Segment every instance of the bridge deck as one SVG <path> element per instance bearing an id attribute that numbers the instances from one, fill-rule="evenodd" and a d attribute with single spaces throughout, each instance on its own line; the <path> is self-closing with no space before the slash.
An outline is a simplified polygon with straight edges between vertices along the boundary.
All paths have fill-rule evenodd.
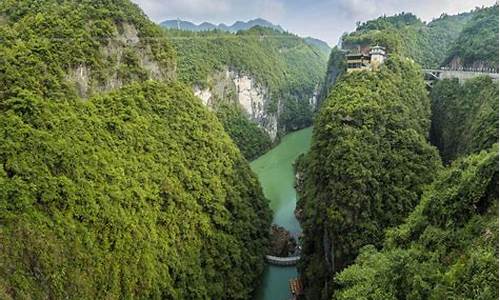
<path id="1" fill-rule="evenodd" d="M 423 69 L 424 73 L 428 78 L 426 83 L 430 86 L 432 86 L 432 81 L 437 80 L 457 78 L 462 84 L 466 80 L 476 77 L 481 76 L 487 76 L 491 78 L 495 81 L 499 81 L 499 75 L 496 69 L 462 69 L 458 70 L 452 69 L 448 69 Z"/>
<path id="2" fill-rule="evenodd" d="M 286 257 L 280 257 L 268 255 L 266 255 L 266 259 L 268 263 L 275 265 L 286 266 L 292 266 L 297 264 L 300 259 L 300 256 Z"/>

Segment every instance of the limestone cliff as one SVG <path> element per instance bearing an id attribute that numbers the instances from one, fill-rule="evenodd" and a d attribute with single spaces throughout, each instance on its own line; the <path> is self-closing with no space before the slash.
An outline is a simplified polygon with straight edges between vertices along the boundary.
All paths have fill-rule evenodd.
<path id="1" fill-rule="evenodd" d="M 75 88 L 78 95 L 86 98 L 97 92 L 102 92 L 109 91 L 120 88 L 126 84 L 135 81 L 153 80 L 164 81 L 169 81 L 175 77 L 175 66 L 173 62 L 166 61 L 156 57 L 150 42 L 150 37 L 140 37 L 141 33 L 137 30 L 136 26 L 130 23 L 124 22 L 117 24 L 112 33 L 111 36 L 101 39 L 98 49 L 98 58 L 101 64 L 93 67 L 85 63 L 70 67 L 67 72 L 66 78 Z"/>
<path id="2" fill-rule="evenodd" d="M 278 137 L 279 127 L 278 121 L 279 117 L 280 109 L 274 112 L 270 111 L 269 104 L 272 99 L 267 87 L 261 84 L 251 75 L 227 68 L 226 70 L 218 72 L 210 76 L 207 81 L 209 83 L 207 87 L 203 87 L 196 85 L 193 87 L 195 95 L 202 100 L 205 105 L 211 108 L 215 107 L 219 101 L 237 103 L 242 108 L 250 120 L 254 121 L 262 128 L 263 128 L 273 141 Z M 281 99 L 278 99 L 278 109 L 281 105 Z"/>

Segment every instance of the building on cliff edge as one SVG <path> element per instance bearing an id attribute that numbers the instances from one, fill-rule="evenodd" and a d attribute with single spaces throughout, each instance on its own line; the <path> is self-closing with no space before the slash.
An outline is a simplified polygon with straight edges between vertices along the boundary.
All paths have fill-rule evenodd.
<path id="1" fill-rule="evenodd" d="M 351 52 L 346 54 L 347 66 L 347 72 L 349 73 L 353 71 L 368 70 L 377 70 L 379 66 L 383 64 L 386 57 L 386 52 L 384 47 L 377 45 L 370 48 L 367 54 L 361 51 L 357 52 Z"/>

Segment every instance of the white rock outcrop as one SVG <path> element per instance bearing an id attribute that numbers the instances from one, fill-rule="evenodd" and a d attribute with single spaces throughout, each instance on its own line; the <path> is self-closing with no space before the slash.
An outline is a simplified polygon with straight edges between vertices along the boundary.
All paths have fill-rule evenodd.
<path id="1" fill-rule="evenodd" d="M 194 89 L 194 94 L 200 99 L 201 99 L 204 105 L 210 107 L 212 106 L 211 100 L 213 95 L 212 94 L 211 90 L 208 88 L 203 89 L 198 86 L 195 86 Z"/>
<path id="2" fill-rule="evenodd" d="M 141 43 L 136 27 L 132 24 L 125 22 L 118 25 L 114 36 L 108 40 L 106 45 L 102 45 L 99 49 L 100 54 L 104 60 L 111 61 L 114 65 L 109 66 L 104 82 L 98 82 L 90 80 L 94 72 L 89 66 L 84 64 L 72 67 L 68 69 L 66 78 L 75 84 L 78 94 L 85 98 L 89 96 L 94 92 L 111 91 L 122 87 L 124 83 L 119 75 L 118 68 L 122 65 L 126 51 L 131 51 L 137 55 L 137 62 L 139 67 L 146 72 L 148 79 L 163 81 L 167 81 L 169 78 L 173 77 L 172 70 L 165 70 L 155 58 L 151 47 L 146 43 Z"/>
<path id="3" fill-rule="evenodd" d="M 234 101 L 240 105 L 251 120 L 255 122 L 268 133 L 272 140 L 276 139 L 278 131 L 278 118 L 276 114 L 271 114 L 266 111 L 266 103 L 271 100 L 268 93 L 267 89 L 260 84 L 252 77 L 248 75 L 227 69 L 223 71 L 213 74 L 207 79 L 210 84 L 208 88 L 203 88 L 197 85 L 193 87 L 194 94 L 201 99 L 204 104 L 209 107 L 213 107 L 218 99 L 222 99 Z"/>
<path id="4" fill-rule="evenodd" d="M 265 92 L 253 79 L 246 75 L 240 76 L 236 73 L 233 78 L 233 81 L 236 87 L 237 95 L 237 99 L 240 104 L 250 116 L 254 119 L 261 119 L 264 115 Z"/>

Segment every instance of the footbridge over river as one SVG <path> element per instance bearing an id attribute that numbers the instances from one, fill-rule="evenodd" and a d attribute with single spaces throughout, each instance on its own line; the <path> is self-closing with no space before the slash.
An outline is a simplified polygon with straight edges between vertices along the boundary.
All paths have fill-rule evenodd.
<path id="1" fill-rule="evenodd" d="M 266 255 L 266 259 L 269 264 L 277 265 L 282 266 L 293 266 L 297 264 L 300 259 L 300 256 L 284 257 L 280 257 L 268 255 Z"/>
<path id="2" fill-rule="evenodd" d="M 491 78 L 495 81 L 499 81 L 499 76 L 498 69 L 490 68 L 479 69 L 473 68 L 456 68 L 458 69 L 444 68 L 437 69 L 423 69 L 424 73 L 425 81 L 428 87 L 432 88 L 433 83 L 438 80 L 457 78 L 461 84 L 466 80 L 476 77 L 481 76 L 487 76 Z"/>

